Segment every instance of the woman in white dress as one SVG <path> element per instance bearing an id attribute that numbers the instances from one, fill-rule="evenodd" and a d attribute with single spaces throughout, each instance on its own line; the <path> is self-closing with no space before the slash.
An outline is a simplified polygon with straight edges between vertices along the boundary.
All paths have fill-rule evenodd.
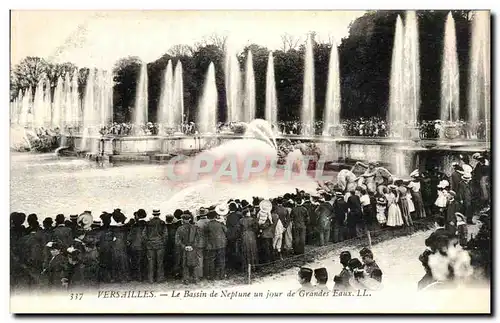
<path id="1" fill-rule="evenodd" d="M 388 211 L 387 220 L 386 226 L 391 227 L 396 227 L 401 226 L 404 224 L 400 209 L 397 203 L 398 199 L 398 193 L 396 185 L 388 185 L 389 191 L 386 195 Z"/>

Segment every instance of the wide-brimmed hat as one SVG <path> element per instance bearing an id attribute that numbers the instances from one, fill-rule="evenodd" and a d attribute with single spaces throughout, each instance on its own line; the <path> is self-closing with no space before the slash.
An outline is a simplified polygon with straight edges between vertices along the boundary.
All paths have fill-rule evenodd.
<path id="1" fill-rule="evenodd" d="M 387 200 L 385 198 L 381 197 L 380 197 L 378 198 L 377 199 L 377 203 L 380 204 L 384 205 L 387 204 Z"/>
<path id="2" fill-rule="evenodd" d="M 215 211 L 218 215 L 223 216 L 227 215 L 229 211 L 228 205 L 224 203 L 220 203 L 222 204 L 218 204 L 215 208 Z"/>
<path id="3" fill-rule="evenodd" d="M 477 152 L 479 153 L 474 153 L 472 156 L 472 158 L 478 160 L 484 157 L 480 154 L 482 153 Z"/>
<path id="4" fill-rule="evenodd" d="M 465 173 L 462 175 L 462 179 L 465 180 L 470 180 L 472 178 L 471 174 L 467 173 Z"/>
<path id="5" fill-rule="evenodd" d="M 464 222 L 466 221 L 466 217 L 461 213 L 459 212 L 455 212 L 455 216 L 461 218 L 463 222 L 464 220 Z"/>
<path id="6" fill-rule="evenodd" d="M 199 212 L 198 212 L 200 217 L 205 216 L 207 216 L 209 211 L 207 211 L 209 210 L 203 207 L 202 206 L 199 210 Z"/>
<path id="7" fill-rule="evenodd" d="M 264 200 L 260 202 L 259 205 L 260 210 L 262 210 L 264 212 L 270 212 L 272 209 L 272 203 L 268 200 Z"/>
<path id="8" fill-rule="evenodd" d="M 160 216 L 160 214 L 161 214 L 159 209 L 155 209 L 152 211 L 152 215 L 155 216 Z"/>
<path id="9" fill-rule="evenodd" d="M 388 185 L 388 189 L 397 189 L 397 186 L 393 184 L 389 184 L 391 185 Z"/>
<path id="10" fill-rule="evenodd" d="M 416 169 L 415 170 L 411 172 L 409 176 L 413 178 L 419 177 L 420 175 L 419 171 L 420 170 Z"/>
<path id="11" fill-rule="evenodd" d="M 449 192 L 448 190 L 448 195 L 454 198 L 456 197 L 456 192 L 452 190 L 450 190 Z"/>

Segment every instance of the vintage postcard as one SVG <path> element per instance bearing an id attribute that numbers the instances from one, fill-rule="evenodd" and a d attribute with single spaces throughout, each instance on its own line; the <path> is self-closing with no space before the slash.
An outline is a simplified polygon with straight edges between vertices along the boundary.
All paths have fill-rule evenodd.
<path id="1" fill-rule="evenodd" d="M 491 313 L 491 119 L 490 12 L 469 10 L 361 11 L 12 11 L 11 18 L 10 113 L 10 311 L 19 313 Z"/>

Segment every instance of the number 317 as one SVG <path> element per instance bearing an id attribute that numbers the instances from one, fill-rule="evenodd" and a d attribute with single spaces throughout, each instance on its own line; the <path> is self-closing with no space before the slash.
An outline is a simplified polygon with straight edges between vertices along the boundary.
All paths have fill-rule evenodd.
<path id="1" fill-rule="evenodd" d="M 83 293 L 71 293 L 70 296 L 70 300 L 81 300 L 83 297 Z"/>

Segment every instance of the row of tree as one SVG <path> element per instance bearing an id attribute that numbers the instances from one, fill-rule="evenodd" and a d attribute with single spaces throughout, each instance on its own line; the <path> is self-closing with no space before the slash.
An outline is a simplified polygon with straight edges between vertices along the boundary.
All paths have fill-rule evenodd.
<path id="1" fill-rule="evenodd" d="M 385 117 L 388 110 L 391 61 L 396 19 L 398 15 L 404 16 L 404 11 L 371 11 L 353 21 L 349 28 L 349 35 L 342 40 L 338 48 L 339 54 L 342 106 L 341 114 L 343 118 L 353 118 L 375 116 Z M 163 74 L 169 60 L 176 64 L 179 60 L 183 65 L 184 101 L 187 117 L 190 121 L 195 119 L 198 103 L 201 98 L 206 72 L 211 61 L 215 64 L 218 95 L 218 109 L 221 120 L 226 120 L 226 99 L 224 81 L 224 59 L 225 37 L 214 35 L 202 43 L 193 46 L 176 45 L 156 61 L 147 64 L 149 112 L 150 120 L 154 122 L 161 94 Z M 444 29 L 447 11 L 422 11 L 417 13 L 419 26 L 421 91 L 420 119 L 439 119 L 440 95 L 440 75 L 444 42 Z M 282 38 L 283 49 L 274 52 L 275 73 L 280 120 L 299 120 L 302 94 L 305 48 L 302 39 L 285 34 Z M 121 122 L 131 120 L 141 62 L 138 57 L 127 57 L 118 61 L 114 68 L 114 120 Z M 46 74 L 55 89 L 58 77 L 75 71 L 76 66 L 70 63 L 52 64 L 39 57 L 28 57 L 11 70 L 11 98 L 16 97 L 20 89 L 24 90 L 31 86 L 34 92 L 39 78 Z M 472 16 L 470 11 L 454 11 L 460 74 L 460 96 L 461 116 L 466 117 L 469 55 Z M 255 44 L 246 47 L 238 56 L 243 74 L 248 51 L 252 52 L 255 75 L 257 116 L 264 117 L 266 74 L 269 49 Z M 314 42 L 316 113 L 317 119 L 322 118 L 325 103 L 329 60 L 332 40 Z M 89 68 L 79 68 L 79 93 L 83 96 Z"/>

